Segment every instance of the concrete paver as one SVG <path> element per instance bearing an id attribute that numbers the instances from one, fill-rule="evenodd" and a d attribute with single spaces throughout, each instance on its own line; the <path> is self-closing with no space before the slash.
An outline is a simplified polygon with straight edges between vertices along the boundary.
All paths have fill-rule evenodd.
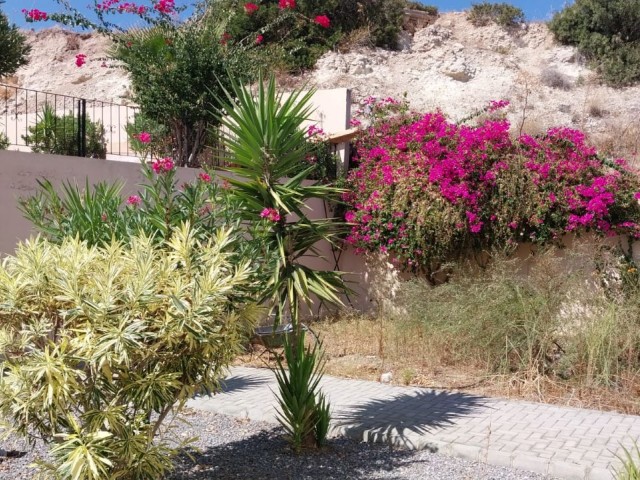
<path id="1" fill-rule="evenodd" d="M 413 449 L 425 449 L 497 465 L 517 467 L 566 479 L 573 478 L 584 480 L 610 480 L 614 478 L 612 468 L 617 467 L 624 448 L 631 449 L 634 442 L 640 442 L 640 417 L 615 413 L 517 401 L 487 398 L 464 393 L 405 387 L 325 376 L 321 385 L 332 406 L 332 435 L 343 435 L 366 441 L 382 442 Z M 276 397 L 277 385 L 273 373 L 267 369 L 233 367 L 225 382 L 224 391 L 212 397 L 198 397 L 188 403 L 188 407 L 257 420 L 276 422 Z"/>

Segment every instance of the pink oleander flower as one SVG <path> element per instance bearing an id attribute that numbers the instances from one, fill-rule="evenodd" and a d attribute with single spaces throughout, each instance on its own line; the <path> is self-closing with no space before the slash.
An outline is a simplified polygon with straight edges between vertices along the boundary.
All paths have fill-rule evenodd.
<path id="1" fill-rule="evenodd" d="M 101 216 L 101 221 L 104 222 L 102 223 L 107 222 L 108 218 L 107 214 L 106 213 L 102 213 Z"/>
<path id="2" fill-rule="evenodd" d="M 280 9 L 293 9 L 297 6 L 295 0 L 279 0 L 279 4 L 278 5 Z"/>
<path id="3" fill-rule="evenodd" d="M 25 15 L 27 22 L 40 21 L 44 21 L 48 20 L 48 14 L 45 12 L 38 9 L 33 9 L 29 10 L 25 9 L 20 10 Z"/>
<path id="4" fill-rule="evenodd" d="M 198 175 L 199 180 L 205 183 L 210 183 L 211 181 L 211 176 L 207 173 L 203 172 Z"/>
<path id="5" fill-rule="evenodd" d="M 280 213 L 276 209 L 272 208 L 264 208 L 260 214 L 260 217 L 268 220 L 275 223 L 276 222 L 280 221 L 281 219 Z"/>
<path id="6" fill-rule="evenodd" d="M 150 143 L 151 141 L 151 134 L 148 132 L 144 131 L 135 136 L 141 143 L 146 144 Z"/>
<path id="7" fill-rule="evenodd" d="M 153 170 L 156 174 L 160 174 L 164 173 L 169 172 L 174 169 L 174 163 L 172 159 L 167 157 L 160 159 L 156 159 L 152 162 L 151 166 Z"/>
<path id="8" fill-rule="evenodd" d="M 78 67 L 82 67 L 86 62 L 86 55 L 84 54 L 77 54 L 75 58 L 75 65 Z"/>
<path id="9" fill-rule="evenodd" d="M 245 13 L 248 15 L 250 15 L 256 12 L 259 8 L 259 6 L 254 3 L 246 3 L 244 6 Z"/>
<path id="10" fill-rule="evenodd" d="M 130 195 L 127 200 L 127 204 L 131 206 L 136 207 L 140 205 L 142 200 L 141 199 L 138 195 Z"/>
<path id="11" fill-rule="evenodd" d="M 263 43 L 264 38 L 262 34 L 258 34 L 256 37 L 255 42 L 256 45 L 259 45 Z"/>
<path id="12" fill-rule="evenodd" d="M 315 17 L 314 22 L 324 28 L 329 28 L 331 23 L 329 18 L 325 15 L 319 15 Z"/>

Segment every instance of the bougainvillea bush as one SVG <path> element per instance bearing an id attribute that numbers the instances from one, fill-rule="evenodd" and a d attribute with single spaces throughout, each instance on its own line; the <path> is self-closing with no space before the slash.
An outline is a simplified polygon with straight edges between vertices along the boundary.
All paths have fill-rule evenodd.
<path id="1" fill-rule="evenodd" d="M 566 233 L 590 231 L 603 235 L 629 234 L 640 237 L 640 183 L 636 174 L 622 159 L 609 161 L 602 158 L 587 144 L 584 133 L 564 127 L 550 129 L 545 135 L 511 137 L 509 122 L 499 115 L 506 102 L 491 102 L 476 125 L 454 124 L 438 112 L 424 114 L 406 113 L 381 119 L 370 112 L 387 108 L 394 100 L 369 102 L 367 113 L 375 120 L 360 134 L 357 144 L 357 167 L 350 172 L 347 182 L 349 191 L 343 197 L 349 206 L 345 218 L 353 225 L 347 241 L 361 251 L 380 251 L 392 254 L 400 266 L 414 271 L 433 272 L 444 263 L 466 253 L 488 249 L 510 250 L 522 241 L 538 244 L 560 243 Z"/>

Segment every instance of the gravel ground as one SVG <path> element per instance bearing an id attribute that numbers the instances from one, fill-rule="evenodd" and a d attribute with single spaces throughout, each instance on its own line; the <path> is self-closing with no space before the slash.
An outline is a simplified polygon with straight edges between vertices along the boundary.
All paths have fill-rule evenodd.
<path id="1" fill-rule="evenodd" d="M 183 416 L 186 422 L 176 422 L 176 428 L 171 435 L 175 437 L 199 436 L 195 451 L 191 452 L 196 463 L 185 455 L 178 458 L 175 470 L 167 480 L 254 479 L 392 479 L 453 480 L 541 480 L 549 477 L 513 469 L 487 465 L 423 451 L 419 452 L 394 449 L 380 445 L 371 445 L 340 438 L 330 440 L 328 447 L 324 450 L 303 455 L 297 455 L 288 449 L 280 428 L 268 423 L 246 421 L 202 411 L 187 410 Z M 0 479 L 15 480 L 32 479 L 35 471 L 28 467 L 38 455 L 43 456 L 45 450 L 41 444 L 20 458 L 0 458 Z M 10 440 L 0 444 L 0 448 L 8 451 L 25 449 L 21 441 Z"/>

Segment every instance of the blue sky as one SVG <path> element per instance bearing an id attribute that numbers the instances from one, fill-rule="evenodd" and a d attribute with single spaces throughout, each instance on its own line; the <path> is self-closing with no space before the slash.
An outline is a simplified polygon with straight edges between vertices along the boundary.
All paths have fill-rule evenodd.
<path id="1" fill-rule="evenodd" d="M 36 8 L 45 11 L 59 11 L 59 6 L 55 0 L 8 0 L 0 7 L 8 15 L 12 22 L 16 23 L 20 26 L 29 28 L 34 27 L 40 27 L 49 26 L 46 24 L 25 24 L 23 15 L 21 13 L 21 9 L 31 9 Z M 561 9 L 567 0 L 500 0 L 522 8 L 526 15 L 528 20 L 546 20 L 550 18 L 553 12 Z M 441 11 L 456 11 L 468 9 L 472 3 L 479 3 L 481 0 L 429 0 L 422 2 L 429 4 L 438 6 Z M 93 5 L 93 0 L 69 0 L 70 4 L 81 11 L 89 12 L 88 5 Z M 177 0 L 175 4 L 185 4 L 188 0 Z M 123 21 L 127 22 L 127 17 L 121 17 Z"/>

